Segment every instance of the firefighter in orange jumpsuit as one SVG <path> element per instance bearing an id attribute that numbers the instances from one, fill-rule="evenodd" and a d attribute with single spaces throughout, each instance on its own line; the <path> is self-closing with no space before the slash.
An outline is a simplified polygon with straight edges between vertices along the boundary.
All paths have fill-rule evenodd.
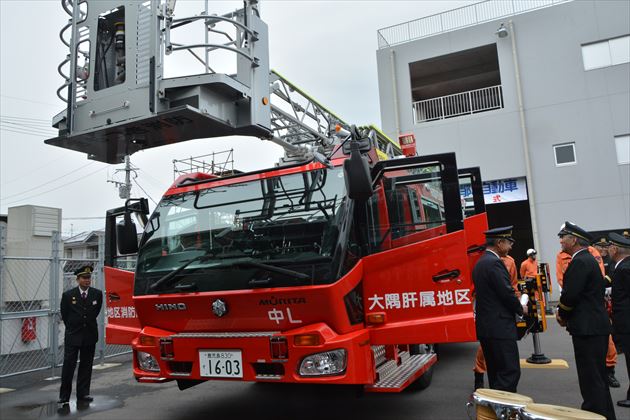
<path id="1" fill-rule="evenodd" d="M 473 368 L 475 380 L 474 390 L 484 387 L 484 373 L 487 371 L 485 359 L 482 349 L 480 344 L 477 350 L 474 368 Z M 517 298 L 520 298 L 520 293 L 518 290 L 518 278 L 515 260 L 510 256 L 501 257 L 501 259 L 505 265 L 510 276 L 511 283 L 516 293 Z"/>
<path id="2" fill-rule="evenodd" d="M 520 267 L 519 273 L 521 279 L 530 278 L 535 278 L 538 273 L 538 267 L 536 259 L 537 251 L 531 248 L 527 250 L 527 259 L 523 261 Z"/>
<path id="3" fill-rule="evenodd" d="M 621 386 L 615 376 L 615 368 L 617 361 L 617 352 L 611 335 L 609 337 L 608 349 L 606 357 L 606 364 L 608 375 L 608 386 L 616 388 Z M 556 255 L 556 278 L 561 290 L 562 290 L 564 273 L 571 259 L 571 255 L 561 251 Z M 605 267 L 601 256 L 597 249 L 592 246 L 588 246 L 588 251 L 595 259 L 597 261 L 603 276 L 607 279 Z"/>

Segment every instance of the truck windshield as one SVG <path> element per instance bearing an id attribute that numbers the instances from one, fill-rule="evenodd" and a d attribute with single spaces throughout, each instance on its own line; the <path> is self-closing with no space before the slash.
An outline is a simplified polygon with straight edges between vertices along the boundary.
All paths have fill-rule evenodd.
<path id="1" fill-rule="evenodd" d="M 209 291 L 247 289 L 258 287 L 280 287 L 330 283 L 336 280 L 340 259 L 339 250 L 346 247 L 336 246 L 341 240 L 339 231 L 347 232 L 348 209 L 342 168 L 318 170 L 207 188 L 203 190 L 164 197 L 147 223 L 140 247 L 134 288 L 136 295 L 152 294 L 158 292 L 181 290 Z M 175 270 L 177 275 L 159 283 L 159 290 L 154 286 L 156 282 Z"/>

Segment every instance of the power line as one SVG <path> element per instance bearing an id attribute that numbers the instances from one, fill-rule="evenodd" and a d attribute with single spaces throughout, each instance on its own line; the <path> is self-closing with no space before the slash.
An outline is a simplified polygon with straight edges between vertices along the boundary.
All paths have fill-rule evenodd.
<path id="1" fill-rule="evenodd" d="M 50 123 L 50 120 L 36 118 L 24 117 L 16 116 L 4 115 L 0 114 L 0 118 L 10 119 L 25 120 L 35 121 L 45 123 Z"/>
<path id="2" fill-rule="evenodd" d="M 19 123 L 11 121 L 4 121 L 0 119 L 0 126 L 4 126 L 5 128 L 14 129 L 32 132 L 40 132 L 47 135 L 54 134 L 54 130 L 52 127 L 48 127 L 33 125 L 26 123 Z"/>
<path id="3" fill-rule="evenodd" d="M 18 134 L 29 135 L 40 137 L 45 137 L 51 135 L 49 134 L 39 133 L 26 131 L 14 130 L 4 127 L 0 127 L 0 130 L 5 131 L 16 133 Z"/>
<path id="4" fill-rule="evenodd" d="M 32 171 L 29 171 L 28 174 L 29 176 L 35 173 L 39 172 L 44 169 L 46 169 L 52 164 L 57 162 L 62 159 L 67 158 L 66 154 L 61 156 L 60 156 L 55 159 L 51 160 L 46 163 L 42 165 L 38 166 L 38 168 Z M 20 181 L 24 180 L 25 175 L 21 175 L 5 182 L 1 183 L 6 186 L 8 184 L 12 183 L 16 181 Z"/>
<path id="5" fill-rule="evenodd" d="M 52 121 L 48 121 L 33 119 L 20 118 L 4 116 L 0 116 L 0 121 L 7 123 L 17 123 L 44 128 L 52 128 Z"/>
<path id="6" fill-rule="evenodd" d="M 49 193 L 68 186 L 77 182 L 85 179 L 94 174 L 107 168 L 108 167 L 102 167 L 93 172 L 90 173 L 85 176 L 83 176 L 65 184 L 55 188 L 49 190 L 44 192 L 42 192 L 32 196 L 20 199 L 7 203 L 4 205 L 8 205 L 23 201 L 28 200 L 32 198 L 47 194 Z"/>
<path id="7" fill-rule="evenodd" d="M 49 124 L 34 122 L 28 121 L 8 120 L 0 117 L 0 123 L 5 124 L 12 125 L 16 125 L 20 127 L 34 128 L 44 130 L 54 130 L 54 128 Z"/>
<path id="8" fill-rule="evenodd" d="M 65 174 L 47 182 L 27 190 L 1 198 L 1 200 L 4 200 L 30 192 L 61 179 L 95 163 L 96 162 L 92 161 L 84 165 Z"/>
<path id="9" fill-rule="evenodd" d="M 54 128 L 46 128 L 39 126 L 35 126 L 23 123 L 19 123 L 8 121 L 4 121 L 0 120 L 0 127 L 4 125 L 4 128 L 8 128 L 16 130 L 22 130 L 31 132 L 36 133 L 40 133 L 46 135 L 54 134 Z"/>
<path id="10" fill-rule="evenodd" d="M 137 181 L 138 180 L 134 178 L 133 181 L 151 200 L 156 206 L 157 204 L 157 203 L 142 187 Z"/>
<path id="11" fill-rule="evenodd" d="M 63 217 L 62 220 L 91 220 L 104 219 L 107 217 L 103 216 L 95 216 L 93 217 Z"/>
<path id="12" fill-rule="evenodd" d="M 31 100 L 18 97 L 11 96 L 7 95 L 1 95 L 0 93 L 0 97 L 28 102 L 33 103 L 40 104 L 57 107 L 61 107 L 59 106 L 63 104 L 53 104 L 45 102 Z"/>

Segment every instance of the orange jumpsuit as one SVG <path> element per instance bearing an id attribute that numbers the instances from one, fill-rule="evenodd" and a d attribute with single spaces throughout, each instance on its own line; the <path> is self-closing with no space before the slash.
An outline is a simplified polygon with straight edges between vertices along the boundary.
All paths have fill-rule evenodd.
<path id="1" fill-rule="evenodd" d="M 571 260 L 572 256 L 562 251 L 557 254 L 556 261 L 556 278 L 561 288 L 563 285 L 563 276 L 566 269 Z M 609 337 L 608 349 L 606 357 L 606 367 L 615 367 L 617 360 L 617 355 L 616 348 L 612 339 L 612 336 Z M 588 250 L 598 263 L 603 276 L 605 276 L 605 268 L 600 253 L 593 247 L 589 245 Z"/>
<path id="2" fill-rule="evenodd" d="M 507 269 L 510 276 L 511 283 L 516 293 L 517 297 L 520 297 L 520 293 L 518 290 L 518 282 L 517 271 L 515 261 L 510 255 L 501 258 Z M 486 373 L 486 367 L 485 358 L 481 346 L 479 346 L 477 352 L 475 360 L 475 365 L 473 369 L 476 373 Z"/>
<path id="3" fill-rule="evenodd" d="M 528 257 L 527 259 L 523 261 L 520 267 L 520 275 L 521 279 L 530 278 L 535 278 L 538 273 L 538 268 L 537 261 L 533 260 Z"/>

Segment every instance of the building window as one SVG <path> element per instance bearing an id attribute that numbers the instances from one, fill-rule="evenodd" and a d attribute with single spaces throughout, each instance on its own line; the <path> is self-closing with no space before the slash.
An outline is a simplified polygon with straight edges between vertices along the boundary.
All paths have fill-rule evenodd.
<path id="1" fill-rule="evenodd" d="M 554 150 L 556 166 L 563 166 L 572 165 L 576 164 L 575 143 L 565 143 L 567 144 L 553 145 Z"/>
<path id="2" fill-rule="evenodd" d="M 98 258 L 98 248 L 96 247 L 88 247 L 87 250 L 87 258 L 91 259 L 95 259 Z"/>
<path id="3" fill-rule="evenodd" d="M 617 157 L 618 164 L 630 164 L 630 135 L 624 135 L 615 137 L 615 142 Z"/>
<path id="4" fill-rule="evenodd" d="M 626 36 L 598 42 L 582 46 L 582 50 L 584 69 L 589 70 L 608 67 L 619 64 L 630 63 L 630 35 Z"/>

